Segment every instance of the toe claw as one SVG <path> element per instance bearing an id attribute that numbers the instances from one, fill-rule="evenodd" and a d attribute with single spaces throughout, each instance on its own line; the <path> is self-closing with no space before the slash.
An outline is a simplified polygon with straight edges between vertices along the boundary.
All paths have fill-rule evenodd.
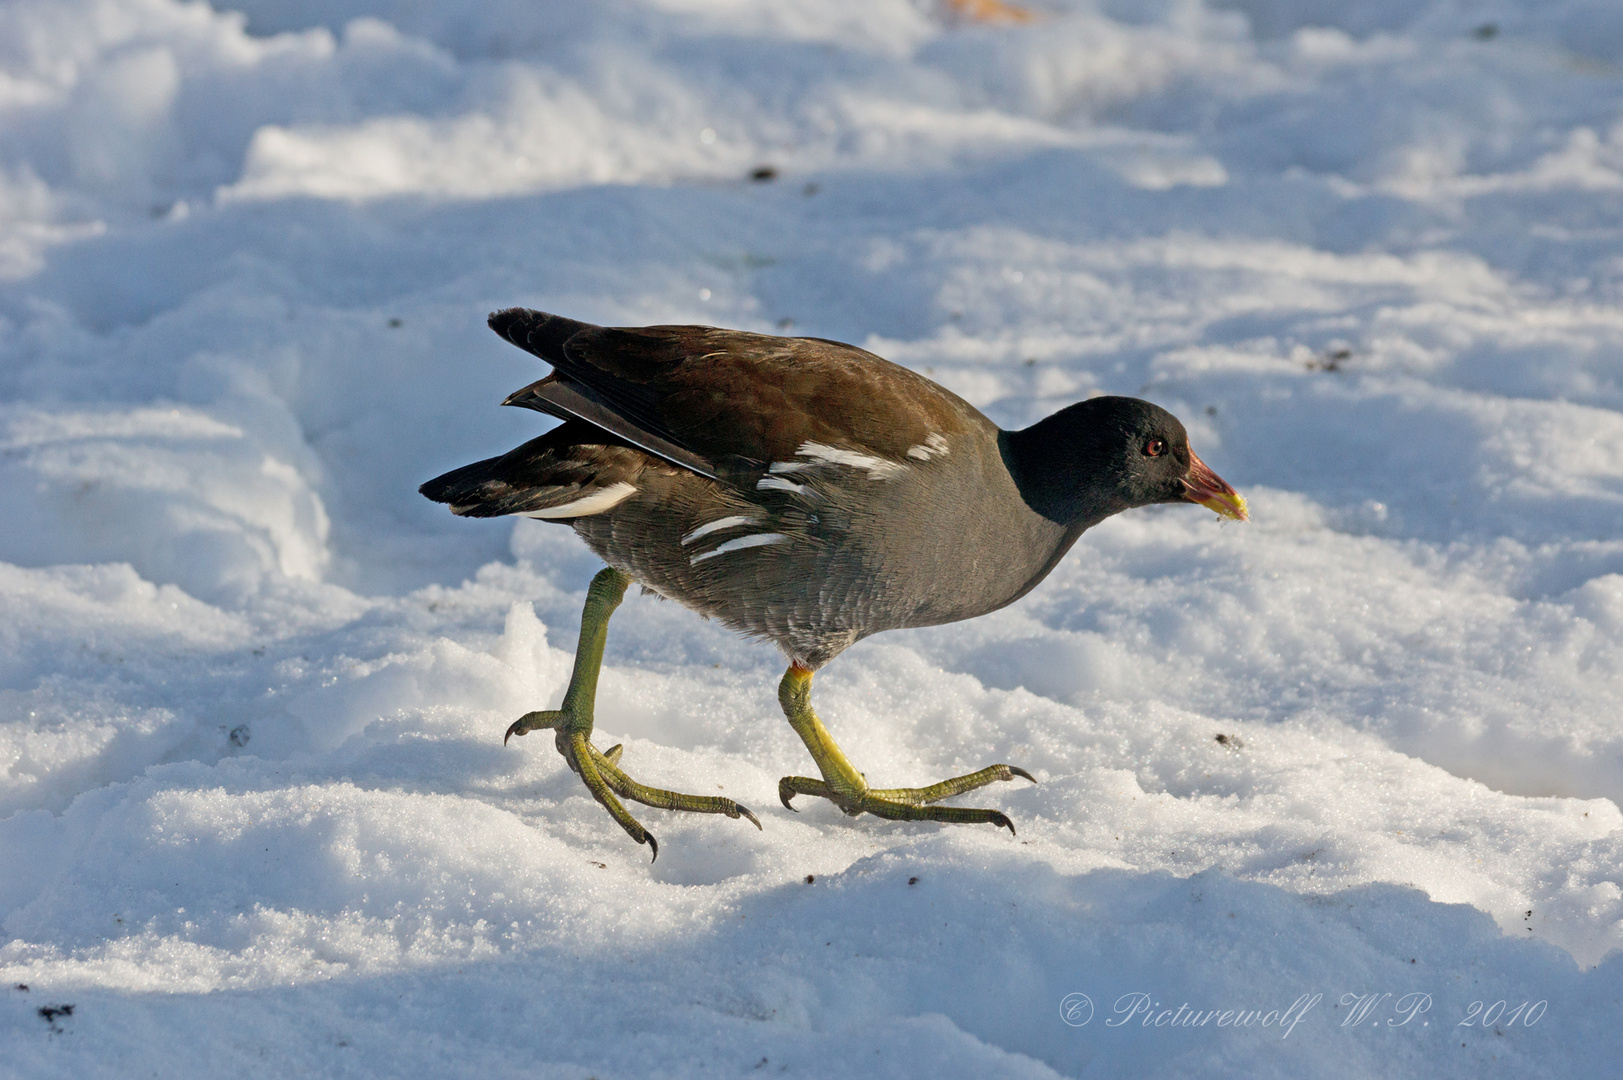
<path id="1" fill-rule="evenodd" d="M 780 781 L 779 790 L 780 801 L 783 806 L 790 811 L 798 813 L 798 810 L 793 806 L 791 801 L 793 797 L 797 792 L 785 782 Z"/>
<path id="2" fill-rule="evenodd" d="M 623 753 L 623 744 L 616 744 L 603 752 L 602 757 L 612 765 L 617 765 Z"/>
<path id="3" fill-rule="evenodd" d="M 1007 766 L 1008 770 L 1012 775 L 1021 777 L 1030 781 L 1035 784 L 1038 783 L 1035 777 L 1025 770 L 1021 768 L 1013 766 Z"/>
<path id="4" fill-rule="evenodd" d="M 656 839 L 652 833 L 648 833 L 645 829 L 644 834 L 646 843 L 651 847 L 652 851 L 651 863 L 657 861 L 658 849 L 658 844 Z"/>
<path id="5" fill-rule="evenodd" d="M 560 711 L 533 711 L 525 714 L 511 724 L 504 735 L 504 747 L 513 735 L 522 736 L 533 730 L 557 727 L 564 714 Z"/>
<path id="6" fill-rule="evenodd" d="M 746 818 L 756 826 L 758 830 L 764 831 L 760 821 L 755 814 L 746 807 L 740 804 L 735 804 L 739 816 Z"/>
<path id="7" fill-rule="evenodd" d="M 1017 835 L 1015 828 L 1011 820 L 1007 816 L 1000 812 L 992 811 L 988 818 L 988 822 L 995 825 L 1008 828 L 1012 835 Z"/>

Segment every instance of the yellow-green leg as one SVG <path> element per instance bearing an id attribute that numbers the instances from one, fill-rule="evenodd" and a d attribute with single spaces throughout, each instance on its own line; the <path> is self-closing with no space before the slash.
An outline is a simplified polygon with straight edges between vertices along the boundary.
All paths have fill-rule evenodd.
<path id="1" fill-rule="evenodd" d="M 622 601 L 631 579 L 613 568 L 604 568 L 591 581 L 582 614 L 580 635 L 571 680 L 560 709 L 527 713 L 509 727 L 503 741 L 539 729 L 554 729 L 556 747 L 574 772 L 578 773 L 590 792 L 637 843 L 650 845 L 655 860 L 659 849 L 655 837 L 633 818 L 616 796 L 660 808 L 747 818 L 760 829 L 760 822 L 750 810 L 724 797 L 688 795 L 645 786 L 633 780 L 617 767 L 622 750 L 617 744 L 604 754 L 591 745 L 596 687 L 605 647 L 609 619 Z"/>
<path id="2" fill-rule="evenodd" d="M 869 813 L 891 820 L 924 820 L 959 823 L 991 823 L 1015 831 L 1011 820 L 1002 812 L 989 809 L 931 806 L 933 802 L 1018 776 L 1037 783 L 1024 769 L 1000 764 L 921 788 L 871 789 L 862 774 L 852 766 L 812 708 L 808 699 L 813 671 L 792 664 L 780 684 L 778 697 L 791 726 L 799 734 L 820 770 L 824 779 L 792 776 L 779 780 L 780 801 L 790 810 L 794 794 L 812 795 L 829 799 L 851 816 Z"/>

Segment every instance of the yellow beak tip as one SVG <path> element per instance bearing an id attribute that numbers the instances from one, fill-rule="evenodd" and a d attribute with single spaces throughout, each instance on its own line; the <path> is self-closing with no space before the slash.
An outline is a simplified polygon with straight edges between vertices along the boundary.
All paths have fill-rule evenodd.
<path id="1" fill-rule="evenodd" d="M 1219 517 L 1239 521 L 1249 521 L 1248 505 L 1244 497 L 1237 494 L 1219 493 L 1200 501 L 1202 505 L 1214 511 Z"/>

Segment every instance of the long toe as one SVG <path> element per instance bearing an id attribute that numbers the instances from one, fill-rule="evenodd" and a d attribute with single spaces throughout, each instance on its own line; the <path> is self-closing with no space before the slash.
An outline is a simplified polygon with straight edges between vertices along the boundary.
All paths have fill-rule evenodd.
<path id="1" fill-rule="evenodd" d="M 1017 776 L 1037 784 L 1036 779 L 1023 769 L 1000 763 L 966 775 L 947 779 L 926 787 L 894 789 L 876 789 L 868 791 L 870 796 L 889 801 L 921 805 L 932 803 L 986 786 L 992 783 L 1011 780 Z"/>
<path id="2" fill-rule="evenodd" d="M 931 805 L 932 801 L 965 789 L 941 790 L 944 786 L 954 785 L 969 778 L 959 778 L 926 788 L 881 790 L 871 789 L 859 796 L 843 797 L 836 795 L 825 782 L 806 777 L 783 777 L 779 784 L 780 800 L 787 809 L 795 810 L 790 801 L 796 794 L 827 798 L 850 817 L 868 813 L 888 820 L 909 821 L 930 821 L 967 824 L 988 823 L 1017 832 L 1011 820 L 1000 810 Z M 1000 765 L 973 775 L 978 777 L 995 770 L 1018 771 Z M 1010 777 L 993 775 L 975 786 Z"/>
<path id="3" fill-rule="evenodd" d="M 824 781 L 802 776 L 788 776 L 780 779 L 779 784 L 780 801 L 785 808 L 798 813 L 797 808 L 792 805 L 792 800 L 795 795 L 800 794 L 826 798 L 837 802 L 831 790 Z"/>
<path id="4" fill-rule="evenodd" d="M 656 808 L 697 813 L 721 814 L 734 819 L 746 818 L 761 830 L 761 822 L 749 809 L 726 797 L 692 795 L 648 786 L 635 781 L 618 766 L 620 746 L 611 748 L 612 760 L 609 753 L 599 753 L 588 745 L 595 769 L 609 789 L 621 797 Z"/>
<path id="5" fill-rule="evenodd" d="M 1009 829 L 1015 835 L 1015 829 L 1010 819 L 1000 811 L 989 809 L 915 804 L 880 798 L 871 792 L 861 802 L 859 811 L 891 820 L 908 821 L 930 821 L 959 824 L 973 824 L 988 823 Z"/>

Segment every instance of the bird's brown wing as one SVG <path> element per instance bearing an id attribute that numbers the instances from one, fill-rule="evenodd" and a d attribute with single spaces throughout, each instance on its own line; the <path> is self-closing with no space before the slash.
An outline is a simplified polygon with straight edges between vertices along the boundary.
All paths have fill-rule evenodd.
<path id="1" fill-rule="evenodd" d="M 554 365 L 554 373 L 511 396 L 506 402 L 589 422 L 667 460 L 713 478 L 759 472 L 772 462 L 791 462 L 801 447 L 810 442 L 905 463 L 908 450 L 928 444 L 932 436 L 947 438 L 984 419 L 973 407 L 924 377 L 853 346 L 821 339 L 777 337 L 702 326 L 598 327 L 526 309 L 509 309 L 489 317 L 495 332 Z"/>

